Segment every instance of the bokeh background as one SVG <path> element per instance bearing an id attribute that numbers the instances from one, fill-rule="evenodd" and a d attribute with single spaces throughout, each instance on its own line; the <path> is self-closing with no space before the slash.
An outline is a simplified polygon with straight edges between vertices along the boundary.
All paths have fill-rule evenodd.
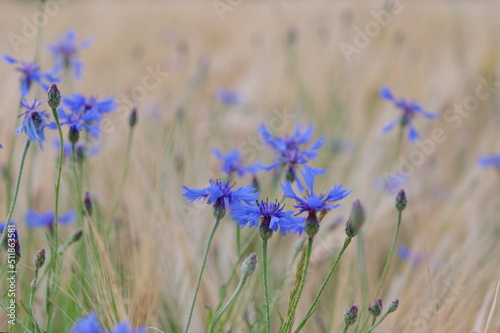
<path id="1" fill-rule="evenodd" d="M 44 45 L 73 28 L 80 40 L 92 37 L 93 45 L 79 54 L 85 65 L 82 80 L 73 82 L 73 91 L 101 97 L 115 96 L 121 106 L 105 122 L 98 155 L 90 157 L 90 189 L 104 213 L 109 212 L 123 166 L 130 106 L 138 105 L 139 122 L 134 139 L 130 172 L 116 218 L 112 219 L 113 235 L 102 248 L 111 253 L 108 270 L 125 270 L 124 280 L 98 276 L 88 284 L 95 287 L 96 311 L 111 321 L 107 292 L 120 296 L 119 313 L 138 325 L 154 326 L 165 332 L 178 332 L 184 325 L 212 218 L 210 207 L 200 204 L 188 205 L 179 186 L 206 187 L 209 178 L 220 177 L 219 164 L 211 149 L 243 148 L 246 161 L 272 163 L 273 157 L 256 132 L 261 122 L 273 127 L 277 135 L 292 133 L 296 123 L 315 125 L 314 136 L 324 135 L 326 142 L 313 166 L 328 168 L 327 176 L 316 185 L 322 190 L 340 183 L 353 191 L 341 207 L 328 214 L 322 224 L 298 318 L 306 311 L 344 237 L 343 226 L 353 200 L 360 198 L 369 216 L 362 235 L 366 238 L 363 263 L 354 241 L 305 332 L 340 332 L 344 310 L 354 302 L 365 308 L 376 288 L 396 226 L 395 194 L 401 186 L 407 191 L 408 203 L 399 237 L 400 255 L 394 257 L 382 294 L 385 304 L 398 297 L 401 307 L 380 326 L 379 332 L 483 332 L 488 317 L 491 321 L 489 332 L 500 332 L 500 314 L 492 306 L 499 277 L 500 179 L 498 170 L 479 167 L 476 157 L 500 152 L 500 122 L 499 23 L 500 3 L 494 1 L 462 2 L 446 1 L 240 1 L 53 1 L 55 11 L 43 25 Z M 227 217 L 215 238 L 193 320 L 192 332 L 203 332 L 208 309 L 218 304 L 218 293 L 235 260 L 233 223 Z M 50 133 L 45 150 L 29 156 L 30 181 L 23 182 L 14 220 L 21 222 L 28 207 L 46 211 L 52 207 L 57 152 L 50 143 L 56 133 Z M 31 61 L 35 52 L 36 38 L 29 36 L 28 22 L 33 23 L 38 4 L 34 1 L 1 1 L 0 6 L 0 53 Z M 379 90 L 387 84 L 397 96 L 415 99 L 428 111 L 440 112 L 438 119 L 415 118 L 424 146 L 404 140 L 399 150 L 397 129 L 384 135 L 380 129 L 400 113 L 392 104 L 379 98 Z M 5 147 L 0 153 L 0 166 L 5 164 L 15 128 L 15 116 L 19 97 L 18 74 L 4 61 L 0 65 L 0 143 Z M 233 332 L 251 331 L 246 322 L 259 315 L 264 302 L 257 282 L 242 297 L 244 306 L 234 308 Z M 277 284 L 299 237 L 274 237 L 271 242 L 270 287 Z M 19 222 L 21 233 L 33 233 L 25 248 L 19 274 L 30 274 L 32 253 L 46 242 L 42 231 L 28 231 Z M 239 93 L 239 103 L 225 104 L 216 97 L 221 88 Z M 63 207 L 73 208 L 69 175 L 63 187 Z M 388 174 L 399 171 L 405 174 L 405 182 L 387 187 Z M 469 104 L 486 80 L 489 94 L 475 105 Z M 144 80 L 152 71 L 158 73 L 154 88 L 145 88 Z M 44 49 L 40 62 L 45 69 L 52 67 L 51 55 Z M 360 273 L 367 270 L 369 294 L 361 289 Z M 0 217 L 7 214 L 4 187 L 2 183 Z M 286 291 L 277 310 L 284 314 L 289 299 Z M 438 130 L 446 139 L 432 142 L 432 132 Z M 70 255 L 63 262 L 68 270 L 76 264 Z M 461 114 L 454 110 L 457 104 L 472 110 Z M 259 179 L 264 184 L 272 182 L 272 172 Z M 12 43 L 13 33 L 22 37 L 22 43 Z M 278 315 L 275 311 L 273 326 L 278 327 Z M 243 186 L 252 179 L 244 179 L 237 182 Z M 245 229 L 242 236 L 248 237 L 252 231 Z M 61 231 L 68 236 L 73 229 Z"/>

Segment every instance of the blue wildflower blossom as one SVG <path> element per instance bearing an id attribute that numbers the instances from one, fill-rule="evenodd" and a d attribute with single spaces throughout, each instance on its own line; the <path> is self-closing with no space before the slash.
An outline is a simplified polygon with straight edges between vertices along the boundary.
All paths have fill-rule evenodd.
<path id="1" fill-rule="evenodd" d="M 4 231 L 6 223 L 4 222 L 0 222 L 0 233 L 1 235 Z M 17 228 L 14 232 L 14 239 L 17 240 L 18 240 L 18 237 Z M 9 225 L 12 226 L 14 225 L 15 227 L 15 224 L 11 219 Z"/>
<path id="2" fill-rule="evenodd" d="M 381 97 L 392 102 L 395 106 L 403 111 L 403 114 L 385 126 L 384 126 L 382 130 L 384 133 L 389 131 L 393 128 L 398 124 L 399 124 L 403 127 L 408 125 L 409 128 L 408 137 L 410 141 L 414 141 L 419 138 L 419 134 L 413 125 L 412 119 L 417 113 L 429 119 L 436 118 L 439 114 L 437 113 L 425 111 L 422 107 L 413 100 L 399 99 L 394 96 L 391 91 L 388 87 L 383 87 L 380 92 Z"/>
<path id="3" fill-rule="evenodd" d="M 495 167 L 500 169 L 500 154 L 494 154 L 490 156 L 481 156 L 477 158 L 477 160 L 478 164 L 484 168 Z"/>
<path id="4" fill-rule="evenodd" d="M 27 100 L 22 100 L 21 105 L 26 111 L 20 114 L 18 117 L 24 116 L 23 120 L 22 120 L 20 125 L 14 134 L 25 132 L 29 140 L 38 142 L 43 151 L 43 143 L 45 140 L 44 130 L 46 126 L 52 129 L 55 129 L 55 123 L 47 123 L 47 119 L 49 118 L 49 114 L 45 111 L 40 111 L 36 109 L 41 105 L 42 102 L 35 99 L 31 105 L 29 104 Z"/>
<path id="5" fill-rule="evenodd" d="M 78 59 L 78 53 L 80 49 L 86 48 L 91 45 L 92 41 L 90 38 L 80 43 L 76 43 L 76 32 L 69 30 L 63 38 L 60 38 L 56 40 L 55 44 L 49 44 L 47 48 L 51 51 L 54 61 L 55 59 L 55 69 L 60 70 L 64 68 L 68 68 L 72 69 L 73 74 L 77 79 L 81 79 L 81 71 L 83 67 L 83 62 Z"/>
<path id="6" fill-rule="evenodd" d="M 14 221 L 10 220 L 9 224 L 9 228 L 14 226 L 13 236 L 13 240 L 9 237 L 8 233 L 4 239 L 4 243 L 7 248 L 14 248 L 15 260 L 16 264 L 18 263 L 21 258 L 21 248 L 20 246 L 18 233 Z M 1 222 L 0 225 L 0 239 L 5 230 L 6 224 L 5 222 Z M 12 242 L 14 243 L 12 246 Z"/>
<path id="7" fill-rule="evenodd" d="M 248 173 L 254 175 L 261 170 L 265 169 L 260 163 L 256 163 L 245 166 L 243 163 L 241 153 L 239 150 L 234 149 L 230 150 L 225 156 L 219 149 L 214 148 L 213 153 L 222 163 L 221 170 L 225 173 L 230 176 L 236 174 L 241 177 Z"/>
<path id="8" fill-rule="evenodd" d="M 75 143 L 75 152 L 78 158 L 82 159 L 87 156 L 93 156 L 100 152 L 100 146 L 92 146 L 88 147 L 87 144 L 82 142 L 83 143 Z M 72 153 L 72 144 L 66 141 L 63 146 L 63 158 L 70 161 Z M 60 147 L 60 142 L 58 138 L 53 141 L 53 146 L 58 152 Z"/>
<path id="9" fill-rule="evenodd" d="M 230 105 L 237 105 L 242 104 L 243 100 L 243 97 L 241 93 L 237 91 L 230 90 L 223 88 L 222 88 L 217 91 L 216 96 L 218 101 L 223 104 Z"/>
<path id="10" fill-rule="evenodd" d="M 314 183 L 316 176 L 324 174 L 324 169 L 320 169 L 304 166 L 304 168 L 301 172 L 304 183 L 307 187 L 306 189 L 299 187 L 299 191 L 302 192 L 302 196 L 297 195 L 292 188 L 292 183 L 288 181 L 281 185 L 285 197 L 291 198 L 295 200 L 297 204 L 293 206 L 299 210 L 297 214 L 307 212 L 308 216 L 305 223 L 306 225 L 306 231 L 309 237 L 313 237 L 317 232 L 319 228 L 319 222 L 316 213 L 320 211 L 327 211 L 339 206 L 339 204 L 332 204 L 344 198 L 352 192 L 342 188 L 342 185 L 335 185 L 334 188 L 327 193 L 317 195 L 314 190 Z M 297 182 L 298 186 L 301 183 Z"/>
<path id="11" fill-rule="evenodd" d="M 230 207 L 234 204 L 241 203 L 249 203 L 258 199 L 258 196 L 251 184 L 237 189 L 233 191 L 234 183 L 232 186 L 229 181 L 225 182 L 210 180 L 210 186 L 203 189 L 190 189 L 185 186 L 180 187 L 186 192 L 182 195 L 187 198 L 191 203 L 197 200 L 205 200 L 207 204 L 213 205 L 214 211 L 214 216 L 220 220 L 225 215 L 226 207 Z"/>
<path id="12" fill-rule="evenodd" d="M 113 97 L 111 97 L 99 100 L 94 96 L 86 97 L 80 94 L 75 93 L 70 97 L 64 98 L 63 101 L 64 105 L 68 107 L 73 113 L 77 114 L 86 113 L 90 111 L 95 111 L 100 114 L 110 113 L 116 108 L 118 104 Z"/>
<path id="13" fill-rule="evenodd" d="M 131 328 L 131 325 L 129 321 L 123 321 L 119 323 L 109 332 L 112 333 L 146 333 L 146 332 L 145 328 L 142 327 L 134 330 L 134 329 Z"/>
<path id="14" fill-rule="evenodd" d="M 54 223 L 54 216 L 55 218 L 54 212 L 48 211 L 42 213 L 38 213 L 31 209 L 29 209 L 25 221 L 26 225 L 31 228 L 46 227 L 51 228 Z M 67 225 L 73 222 L 75 218 L 75 211 L 69 211 L 65 213 L 58 216 L 58 223 L 62 225 Z"/>
<path id="15" fill-rule="evenodd" d="M 37 83 L 45 90 L 49 90 L 49 84 L 58 82 L 61 80 L 54 76 L 59 73 L 56 71 L 52 71 L 42 72 L 39 66 L 32 62 L 26 62 L 17 60 L 7 55 L 4 55 L 4 59 L 7 63 L 20 65 L 15 69 L 23 74 L 20 80 L 21 84 L 21 96 L 24 97 L 28 94 L 33 82 Z"/>
<path id="16" fill-rule="evenodd" d="M 96 110 L 89 110 L 86 112 L 80 112 L 76 113 L 71 111 L 67 112 L 62 108 L 58 108 L 59 115 L 61 120 L 61 125 L 68 125 L 70 128 L 70 132 L 80 133 L 84 129 L 92 138 L 97 139 L 100 134 L 100 130 L 99 126 L 102 119 L 101 114 Z M 78 141 L 78 139 L 74 142 Z"/>
<path id="17" fill-rule="evenodd" d="M 105 333 L 104 329 L 101 325 L 98 319 L 96 313 L 92 312 L 85 317 L 77 319 L 76 323 L 75 324 L 71 329 L 71 333 Z"/>
<path id="18" fill-rule="evenodd" d="M 248 227 L 254 227 L 258 226 L 260 220 L 260 232 L 262 237 L 264 232 L 270 237 L 272 233 L 268 232 L 271 230 L 277 232 L 279 228 L 284 237 L 289 230 L 292 234 L 297 233 L 301 234 L 304 229 L 304 217 L 292 217 L 293 211 L 284 211 L 284 204 L 282 207 L 277 200 L 275 203 L 267 201 L 256 201 L 256 203 L 251 205 L 235 205 L 231 213 L 233 220 L 237 221 L 238 225 L 242 227 L 246 226 L 248 223 Z"/>
<path id="19" fill-rule="evenodd" d="M 290 136 L 280 137 L 275 136 L 262 124 L 259 129 L 259 131 L 265 143 L 269 145 L 277 155 L 277 161 L 266 168 L 269 170 L 281 166 L 286 167 L 286 178 L 290 181 L 297 179 L 296 170 L 297 166 L 301 164 L 305 164 L 310 160 L 314 160 L 317 156 L 317 151 L 323 144 L 323 138 L 321 135 L 308 149 L 302 149 L 301 146 L 312 140 L 312 134 L 313 128 L 311 124 L 301 133 L 301 126 L 297 125 L 294 133 Z"/>

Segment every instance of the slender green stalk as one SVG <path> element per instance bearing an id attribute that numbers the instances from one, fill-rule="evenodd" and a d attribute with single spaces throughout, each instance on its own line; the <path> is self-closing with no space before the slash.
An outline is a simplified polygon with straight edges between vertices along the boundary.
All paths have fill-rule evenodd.
<path id="1" fill-rule="evenodd" d="M 111 215 L 111 219 L 113 219 L 118 209 L 119 204 L 123 194 L 124 187 L 128 172 L 130 163 L 131 150 L 132 146 L 133 139 L 134 127 L 131 127 L 129 131 L 127 142 L 126 152 L 123 171 L 121 177 L 117 194 L 115 196 L 115 200 L 112 206 Z"/>
<path id="2" fill-rule="evenodd" d="M 236 225 L 235 223 L 236 231 L 236 253 L 241 253 L 241 230 L 237 223 Z"/>
<path id="3" fill-rule="evenodd" d="M 292 292 L 287 318 L 281 329 L 281 333 L 287 333 L 291 332 L 293 325 L 298 304 L 304 287 L 310 260 L 311 253 L 313 241 L 313 237 L 309 237 L 307 245 L 304 250 L 304 261 L 302 269 L 302 273 L 299 278 L 300 278 L 298 289 L 295 294 Z"/>
<path id="4" fill-rule="evenodd" d="M 213 332 L 215 325 L 222 315 L 232 303 L 238 296 L 243 288 L 248 278 L 248 275 L 244 274 L 243 275 L 236 289 L 230 298 L 216 313 L 210 325 L 209 332 Z"/>
<path id="5" fill-rule="evenodd" d="M 397 240 L 401 222 L 402 216 L 402 211 L 398 211 L 398 220 L 396 230 L 394 236 L 393 242 L 389 253 L 387 259 L 386 263 L 379 281 L 376 291 L 374 299 L 377 299 L 383 282 L 387 273 L 390 264 L 395 248 Z"/>
<path id="6" fill-rule="evenodd" d="M 22 329 L 23 329 L 24 332 L 29 333 L 33 333 L 33 332 L 29 330 L 26 326 L 24 326 L 22 322 L 16 318 L 14 320 L 16 324 L 17 325 Z M 8 313 L 8 309 L 1 303 L 0 302 L 0 307 L 6 312 L 4 313 Z M 12 328 L 15 325 L 11 325 Z"/>
<path id="7" fill-rule="evenodd" d="M 189 331 L 189 327 L 191 322 L 194 307 L 199 289 L 201 282 L 202 277 L 205 267 L 210 247 L 215 233 L 218 227 L 220 220 L 219 218 L 216 218 L 215 222 L 210 232 L 207 244 L 204 253 L 203 257 L 202 264 L 198 278 L 197 283 L 191 304 L 188 318 L 185 330 L 183 331 L 186 333 Z"/>
<path id="8" fill-rule="evenodd" d="M 347 325 L 345 325 L 343 329 L 342 333 L 347 333 L 349 326 Z"/>
<path id="9" fill-rule="evenodd" d="M 268 270 L 267 247 L 267 239 L 263 239 L 262 242 L 263 272 L 263 276 L 265 304 L 266 322 L 266 332 L 269 333 L 271 332 L 270 309 L 269 295 L 268 284 Z"/>
<path id="10" fill-rule="evenodd" d="M 381 318 L 377 321 L 377 323 L 371 326 L 366 333 L 369 333 L 373 331 L 373 329 L 374 329 L 383 322 L 383 320 L 387 317 L 390 312 L 387 312 L 383 314 Z"/>
<path id="11" fill-rule="evenodd" d="M 29 146 L 31 141 L 27 138 L 23 149 L 21 158 L 20 163 L 19 170 L 14 188 L 14 193 L 12 197 L 12 201 L 9 209 L 7 217 L 5 221 L 6 225 L 3 233 L 0 238 L 0 251 L 3 245 L 4 245 L 7 233 L 6 231 L 13 214 L 16 204 L 22 175 L 26 157 Z"/>
<path id="12" fill-rule="evenodd" d="M 351 242 L 352 238 L 350 237 L 346 237 L 343 246 L 331 268 L 318 292 L 315 297 L 307 313 L 304 318 L 300 323 L 294 333 L 298 333 L 303 327 L 307 321 L 312 315 L 316 309 L 319 299 L 327 285 L 334 272 L 338 266 L 341 258 L 348 246 Z"/>

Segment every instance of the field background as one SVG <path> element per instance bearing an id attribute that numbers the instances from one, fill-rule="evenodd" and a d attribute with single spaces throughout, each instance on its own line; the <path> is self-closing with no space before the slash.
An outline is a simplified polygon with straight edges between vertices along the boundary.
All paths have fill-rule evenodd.
<path id="1" fill-rule="evenodd" d="M 98 273 L 90 284 L 96 294 L 96 310 L 108 325 L 111 315 L 104 290 L 112 290 L 122 298 L 118 311 L 122 319 L 129 317 L 134 324 L 158 327 L 165 332 L 176 332 L 185 322 L 212 216 L 208 205 L 188 205 L 179 186 L 205 187 L 209 178 L 218 177 L 219 162 L 210 154 L 213 146 L 226 151 L 237 146 L 247 148 L 247 161 L 272 162 L 272 155 L 260 143 L 257 129 L 261 122 L 278 124 L 278 135 L 292 132 L 296 123 L 315 125 L 315 137 L 324 134 L 326 142 L 313 166 L 329 168 L 327 175 L 317 185 L 322 191 L 339 182 L 353 191 L 341 207 L 328 214 L 322 224 L 298 318 L 305 313 L 344 237 L 343 227 L 352 201 L 359 197 L 366 207 L 368 218 L 364 231 L 367 269 L 370 293 L 365 296 L 359 286 L 360 267 L 356 243 L 352 244 L 305 332 L 340 332 L 344 310 L 354 302 L 364 308 L 373 296 L 393 236 L 397 213 L 393 206 L 396 191 L 381 192 L 375 184 L 400 164 L 393 162 L 397 147 L 397 130 L 382 135 L 380 128 L 400 113 L 377 95 L 381 87 L 389 85 L 397 96 L 414 98 L 428 110 L 445 114 L 474 94 L 480 78 L 498 77 L 500 3 L 492 1 L 466 2 L 400 1 L 401 11 L 348 62 L 339 47 L 342 42 L 352 44 L 355 31 L 374 19 L 369 11 L 385 9 L 383 1 L 244 1 L 220 18 L 210 1 L 73 1 L 61 6 L 44 28 L 44 44 L 74 28 L 80 41 L 91 36 L 94 44 L 80 53 L 85 65 L 83 80 L 73 82 L 73 90 L 87 95 L 116 96 L 124 109 L 125 100 L 143 80 L 151 67 L 169 73 L 139 101 L 139 123 L 135 134 L 129 177 L 116 219 L 113 236 L 102 247 L 112 252 L 108 270 L 126 270 L 126 281 L 108 281 Z M 500 152 L 500 93 L 495 91 L 455 128 L 442 117 L 434 120 L 414 119 L 423 139 L 430 138 L 433 130 L 442 129 L 447 137 L 415 168 L 404 185 L 409 200 L 398 243 L 407 245 L 421 260 L 405 260 L 395 256 L 381 294 L 385 304 L 398 297 L 401 306 L 375 332 L 484 332 L 499 277 L 500 201 L 500 174 L 493 169 L 484 170 L 476 164 L 476 156 Z M 108 215 L 120 178 L 127 134 L 128 111 L 111 115 L 104 127 L 101 151 L 90 159 L 91 192 Z M 202 332 L 208 306 L 217 306 L 219 287 L 224 283 L 235 260 L 233 223 L 226 217 L 215 238 L 193 319 L 192 332 Z M 28 205 L 40 211 L 52 209 L 56 151 L 51 145 L 52 133 L 43 152 L 30 155 L 31 182 L 23 182 L 14 220 L 21 222 Z M 15 50 L 7 38 L 9 31 L 20 35 L 24 17 L 31 21 L 38 5 L 29 1 L 1 1 L 0 6 L 0 53 L 27 60 L 33 59 L 36 42 L 34 38 Z M 0 142 L 6 148 L 0 151 L 0 165 L 5 164 L 15 128 L 15 113 L 19 99 L 18 74 L 3 61 L 0 65 Z M 270 288 L 277 284 L 299 237 L 271 239 Z M 257 304 L 235 308 L 234 332 L 246 332 L 244 316 L 258 316 L 263 289 L 254 283 L 241 297 L 248 300 L 256 294 Z M 20 233 L 31 234 L 29 243 L 24 241 L 20 276 L 31 273 L 31 257 L 46 242 L 42 230 L 27 231 L 20 222 Z M 224 106 L 215 99 L 216 91 L 222 87 L 240 91 L 244 97 L 242 105 Z M 73 208 L 68 178 L 63 185 L 63 208 Z M 398 157 L 406 159 L 419 147 L 405 140 Z M 495 311 L 489 332 L 500 332 L 500 314 Z M 5 192 L 1 191 L 0 216 L 6 216 Z M 44 69 L 52 65 L 48 51 L 41 54 Z M 73 256 L 67 254 L 63 263 L 68 270 L 75 265 Z M 282 314 L 287 310 L 287 292 L 278 307 Z M 273 174 L 268 173 L 260 181 L 269 183 Z M 278 326 L 277 312 L 273 313 L 273 328 Z M 74 228 L 70 226 L 61 232 L 67 237 Z M 252 231 L 245 229 L 242 236 L 248 237 Z M 80 309 L 80 317 L 89 309 Z"/>

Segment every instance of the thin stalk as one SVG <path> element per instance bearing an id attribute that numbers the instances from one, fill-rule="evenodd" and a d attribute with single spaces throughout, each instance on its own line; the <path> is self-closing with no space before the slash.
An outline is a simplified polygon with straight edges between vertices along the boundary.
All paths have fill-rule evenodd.
<path id="1" fill-rule="evenodd" d="M 238 253 L 239 254 L 241 250 L 241 230 L 237 223 L 236 225 L 235 223 L 236 231 L 236 253 Z"/>
<path id="2" fill-rule="evenodd" d="M 300 277 L 299 287 L 296 293 L 293 295 L 291 297 L 287 319 L 283 325 L 281 331 L 283 333 L 287 333 L 291 332 L 293 324 L 295 317 L 295 313 L 304 287 L 310 259 L 313 241 L 313 238 L 309 237 L 307 245 L 305 248 L 304 256 L 304 265 L 302 269 L 302 273 Z"/>
<path id="3" fill-rule="evenodd" d="M 393 242 L 384 268 L 378 284 L 374 299 L 377 299 L 384 279 L 387 273 L 395 248 L 395 247 L 397 240 L 401 222 L 402 216 L 402 211 L 398 211 L 398 220 L 396 230 L 394 236 Z"/>
<path id="4" fill-rule="evenodd" d="M 342 333 L 347 333 L 349 326 L 347 325 L 345 325 L 343 329 Z"/>
<path id="5" fill-rule="evenodd" d="M 222 315 L 232 303 L 238 296 L 243 288 L 248 278 L 248 275 L 244 274 L 243 275 L 236 289 L 230 298 L 216 313 L 210 325 L 209 332 L 213 332 L 215 325 Z"/>
<path id="6" fill-rule="evenodd" d="M 133 139 L 134 127 L 130 127 L 127 142 L 126 153 L 125 157 L 123 173 L 122 173 L 117 194 L 116 194 L 114 203 L 113 204 L 111 214 L 111 219 L 113 219 L 115 215 L 119 205 L 119 203 L 122 197 L 125 183 L 127 176 L 129 168 L 130 162 L 131 151 Z"/>
<path id="7" fill-rule="evenodd" d="M 371 326 L 366 333 L 369 333 L 373 331 L 373 329 L 374 329 L 383 322 L 383 320 L 387 317 L 390 312 L 385 312 L 387 313 L 384 313 L 380 319 L 379 319 L 377 323 Z"/>
<path id="8" fill-rule="evenodd" d="M 318 292 L 315 297 L 306 315 L 297 328 L 293 333 L 298 333 L 303 327 L 307 321 L 312 315 L 316 309 L 319 299 L 327 285 L 334 272 L 338 266 L 341 258 L 348 246 L 351 242 L 352 238 L 350 237 L 346 237 L 344 244 L 336 259 L 331 268 Z"/>
<path id="9" fill-rule="evenodd" d="M 210 232 L 208 240 L 203 256 L 202 264 L 198 278 L 197 283 L 191 304 L 188 318 L 185 330 L 183 331 L 186 333 L 189 331 L 189 327 L 191 322 L 194 307 L 198 293 L 201 282 L 202 277 L 205 267 L 208 255 L 209 250 L 215 233 L 218 227 L 220 220 L 219 218 L 216 218 L 215 222 Z"/>
<path id="10" fill-rule="evenodd" d="M 17 176 L 11 203 L 6 220 L 6 225 L 3 233 L 0 238 L 0 251 L 3 245 L 4 245 L 7 233 L 6 231 L 13 214 L 16 204 L 22 175 L 26 157 L 29 146 L 31 141 L 27 138 L 23 149 L 21 158 L 20 162 L 19 171 Z"/>
<path id="11" fill-rule="evenodd" d="M 263 239 L 262 242 L 262 248 L 263 266 L 264 292 L 265 302 L 266 324 L 266 332 L 269 333 L 271 332 L 270 309 L 269 295 L 268 284 L 268 270 L 267 247 L 267 239 Z"/>

